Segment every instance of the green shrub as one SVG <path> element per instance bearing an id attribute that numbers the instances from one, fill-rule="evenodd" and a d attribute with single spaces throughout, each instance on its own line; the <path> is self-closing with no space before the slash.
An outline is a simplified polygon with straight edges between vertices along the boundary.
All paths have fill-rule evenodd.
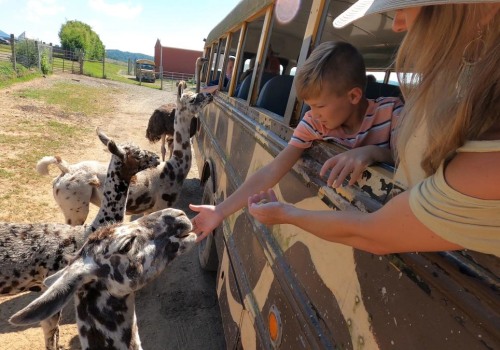
<path id="1" fill-rule="evenodd" d="M 49 74 L 52 70 L 46 51 L 43 51 L 42 55 L 41 56 L 41 60 L 40 65 L 42 73 L 45 75 Z"/>

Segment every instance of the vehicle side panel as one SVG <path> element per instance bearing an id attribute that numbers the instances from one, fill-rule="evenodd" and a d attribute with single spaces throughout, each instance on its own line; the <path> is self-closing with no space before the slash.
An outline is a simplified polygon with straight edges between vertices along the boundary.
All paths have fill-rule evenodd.
<path id="1" fill-rule="evenodd" d="M 447 264 L 435 254 L 407 254 L 378 256 L 338 244 L 326 242 L 292 225 L 277 225 L 269 228 L 259 224 L 243 209 L 225 220 L 223 238 L 228 249 L 224 251 L 234 268 L 234 277 L 242 296 L 244 310 L 241 325 L 241 343 L 253 344 L 252 337 L 261 348 L 271 348 L 270 339 L 263 339 L 267 333 L 267 317 L 272 306 L 277 306 L 283 320 L 283 336 L 281 344 L 283 348 L 310 348 L 377 349 L 400 348 L 407 349 L 438 348 L 471 349 L 485 346 L 495 348 L 499 339 L 492 324 L 498 324 L 498 313 L 491 308 L 498 303 L 498 295 L 484 291 L 484 300 L 462 305 L 461 301 L 473 296 L 466 290 L 458 291 L 458 295 L 452 298 L 448 288 L 459 287 L 446 279 Z M 220 96 L 202 113 L 200 133 L 196 137 L 195 147 L 201 156 L 200 163 L 210 159 L 216 172 L 216 202 L 222 201 L 251 174 L 271 160 L 286 143 L 268 129 L 274 122 L 254 110 L 243 111 L 226 96 Z M 280 199 L 302 208 L 313 210 L 351 210 L 374 211 L 388 198 L 394 187 L 387 168 L 370 168 L 364 175 L 359 187 L 346 187 L 336 190 L 326 187 L 318 175 L 319 169 L 326 158 L 343 150 L 342 148 L 323 144 L 314 146 L 299 163 L 275 188 Z M 490 326 L 480 324 L 469 318 L 474 308 L 479 308 L 488 318 Z M 473 282 L 471 287 L 480 290 L 489 289 L 481 282 Z M 249 332 L 247 318 L 253 319 L 253 330 Z"/>

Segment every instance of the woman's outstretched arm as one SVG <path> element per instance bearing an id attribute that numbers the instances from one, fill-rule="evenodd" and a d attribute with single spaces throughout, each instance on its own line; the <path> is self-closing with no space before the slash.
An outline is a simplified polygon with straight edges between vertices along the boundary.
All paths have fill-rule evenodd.
<path id="1" fill-rule="evenodd" d="M 410 208 L 408 199 L 409 193 L 405 192 L 394 198 L 376 212 L 370 213 L 365 213 L 357 211 L 313 211 L 297 208 L 291 204 L 287 204 L 276 201 L 274 191 L 270 190 L 266 193 L 262 192 L 249 198 L 249 211 L 256 219 L 265 224 L 279 224 L 288 223 L 299 227 L 323 239 L 347 245 L 376 254 L 382 254 L 402 252 L 454 250 L 463 248 L 455 244 L 444 240 L 428 229 L 414 216 Z M 258 204 L 263 198 L 269 202 L 262 204 Z"/>
<path id="2" fill-rule="evenodd" d="M 252 196 L 248 200 L 249 211 L 256 219 L 265 224 L 293 224 L 319 237 L 329 241 L 345 244 L 363 250 L 378 254 L 405 252 L 455 250 L 464 248 L 442 238 L 424 225 L 412 212 L 409 201 L 410 191 L 403 192 L 391 200 L 374 213 L 365 213 L 357 211 L 313 211 L 297 208 L 290 204 L 278 202 L 273 191 L 269 190 Z M 445 181 L 454 190 L 475 200 L 495 201 L 500 200 L 500 187 L 498 183 L 497 176 L 500 171 L 500 152 L 473 152 L 459 153 L 450 161 L 445 170 Z M 264 204 L 257 204 L 264 199 L 269 202 Z"/>

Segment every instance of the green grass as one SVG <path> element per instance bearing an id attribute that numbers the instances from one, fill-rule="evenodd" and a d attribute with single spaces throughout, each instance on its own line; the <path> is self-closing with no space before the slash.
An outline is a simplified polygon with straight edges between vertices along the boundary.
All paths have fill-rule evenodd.
<path id="1" fill-rule="evenodd" d="M 16 83 L 21 82 L 28 81 L 42 76 L 41 72 L 34 70 L 29 70 L 21 65 L 16 65 L 17 71 L 14 70 L 11 62 L 0 61 L 0 89 L 10 86 Z"/>
<path id="2" fill-rule="evenodd" d="M 51 65 L 51 69 L 54 71 L 62 71 L 66 73 L 72 73 L 79 74 L 80 72 L 80 67 L 79 62 L 60 58 L 58 57 L 53 57 L 53 60 Z"/>
<path id="3" fill-rule="evenodd" d="M 7 184 L 17 184 L 13 186 L 5 186 L 0 196 L 0 220 L 27 222 L 36 221 L 43 221 L 47 204 L 32 196 L 34 189 L 45 187 L 48 179 L 37 174 L 34 166 L 43 156 L 59 154 L 66 149 L 69 142 L 77 144 L 85 143 L 90 131 L 87 126 L 62 123 L 53 120 L 45 123 L 39 119 L 31 122 L 23 122 L 21 126 L 26 137 L 4 137 L 0 140 L 9 144 L 0 144 L 1 149 L 11 156 L 2 158 L 0 162 L 0 182 Z"/>
<path id="4" fill-rule="evenodd" d="M 118 92 L 118 90 L 106 87 L 95 87 L 66 82 L 55 83 L 51 89 L 28 89 L 22 90 L 17 94 L 21 97 L 41 100 L 53 105 L 57 105 L 61 107 L 63 111 L 73 113 L 83 114 L 89 116 L 104 114 L 112 110 L 112 106 L 107 103 L 101 103 L 105 96 Z"/>
<path id="5" fill-rule="evenodd" d="M 13 173 L 8 171 L 4 169 L 0 169 L 0 180 L 1 178 L 8 179 L 12 178 L 13 174 Z"/>
<path id="6" fill-rule="evenodd" d="M 21 120 L 16 126 L 6 127 L 5 134 L 0 134 L 0 146 L 10 154 L 15 154 L 15 157 L 5 157 L 0 160 L 0 169 L 3 169 L 3 173 L 0 173 L 0 178 L 10 178 L 13 174 L 24 184 L 36 183 L 40 179 L 34 175 L 33 165 L 42 157 L 46 155 L 57 154 L 66 148 L 70 142 L 76 143 L 83 142 L 90 131 L 88 126 L 72 122 L 64 122 L 56 120 L 50 120 L 36 119 Z M 16 127 L 24 133 L 25 137 L 20 137 L 16 134 L 8 134 Z"/>
<path id="7" fill-rule="evenodd" d="M 135 78 L 136 77 L 127 75 L 128 65 L 125 63 L 117 63 L 117 61 L 111 62 L 106 61 L 105 66 L 104 78 L 129 84 L 136 85 L 141 85 Z M 84 74 L 90 76 L 98 78 L 103 78 L 102 63 L 98 62 L 84 62 Z M 143 82 L 142 81 L 142 86 L 156 89 L 160 89 L 161 85 L 161 81 L 158 78 L 155 83 Z M 171 88 L 175 86 L 175 82 L 168 80 L 163 80 L 163 89 Z M 192 88 L 195 86 L 194 82 L 188 83 L 188 87 Z"/>
<path id="8" fill-rule="evenodd" d="M 106 78 L 112 80 L 134 85 L 140 85 L 138 81 L 134 77 L 127 75 L 128 66 L 125 64 L 110 63 L 106 62 L 105 66 L 105 70 Z M 154 83 L 142 83 L 142 86 L 147 87 L 158 89 L 160 88 L 160 80 Z M 100 66 L 100 67 L 102 71 L 102 66 Z"/>
<path id="9" fill-rule="evenodd" d="M 107 68 L 108 64 L 105 64 L 104 78 L 103 75 L 103 66 L 101 62 L 84 62 L 84 67 L 83 71 L 84 75 L 85 75 L 98 78 L 102 78 L 106 79 L 106 76 L 107 78 L 109 72 Z"/>
<path id="10" fill-rule="evenodd" d="M 162 85 L 160 79 L 157 79 L 155 83 L 143 82 L 141 84 L 132 76 L 127 75 L 128 66 L 125 62 L 113 61 L 106 61 L 103 75 L 103 67 L 101 62 L 94 62 L 84 61 L 83 74 L 89 76 L 97 78 L 102 78 L 134 85 L 141 85 L 145 87 L 156 89 L 160 89 Z M 36 70 L 29 70 L 21 65 L 17 65 L 17 73 L 14 71 L 11 63 L 6 61 L 0 61 L 0 89 L 16 83 L 30 80 L 42 76 L 42 73 Z M 52 64 L 52 69 L 62 70 L 64 64 L 64 72 L 71 72 L 77 74 L 79 73 L 79 63 L 59 58 L 54 58 Z M 175 88 L 175 81 L 163 80 L 163 90 Z M 188 82 L 188 87 L 195 88 L 194 82 Z"/>
<path id="11" fill-rule="evenodd" d="M 17 98 L 25 106 L 29 106 L 34 110 L 2 120 L 2 127 L 0 131 L 0 160 L 0 220 L 25 222 L 36 221 L 43 221 L 47 210 L 47 204 L 37 199 L 35 194 L 37 190 L 47 185 L 48 179 L 37 174 L 35 166 L 38 160 L 47 155 L 55 155 L 68 152 L 68 144 L 72 144 L 78 149 L 85 148 L 90 142 L 88 134 L 94 134 L 92 124 L 88 119 L 107 118 L 113 110 L 113 101 L 120 90 L 101 85 L 85 85 L 75 81 L 60 82 L 40 88 L 27 88 L 11 94 L 12 98 Z"/>

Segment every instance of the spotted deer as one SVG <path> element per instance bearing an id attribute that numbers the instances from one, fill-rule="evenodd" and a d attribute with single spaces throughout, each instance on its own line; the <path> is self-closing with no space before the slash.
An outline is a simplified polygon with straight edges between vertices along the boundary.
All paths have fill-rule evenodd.
<path id="1" fill-rule="evenodd" d="M 174 103 L 167 103 L 155 109 L 148 122 L 148 125 L 146 131 L 146 138 L 152 143 L 159 141 L 161 141 L 161 156 L 162 161 L 165 161 L 166 151 L 166 144 L 168 145 L 169 153 L 168 159 L 172 158 L 173 148 L 173 137 L 175 132 L 174 127 L 176 109 L 177 105 Z M 197 124 L 197 118 L 191 118 L 190 137 L 193 137 L 196 132 Z M 177 82 L 177 87 L 181 89 L 180 94 L 182 94 L 187 87 L 186 81 L 182 81 Z"/>
<path id="2" fill-rule="evenodd" d="M 99 211 L 92 223 L 87 226 L 72 226 L 64 224 L 46 223 L 36 223 L 32 224 L 0 222 L 0 294 L 17 294 L 24 291 L 39 291 L 44 290 L 43 279 L 64 267 L 68 255 L 75 253 L 89 235 L 100 227 L 106 224 L 123 221 L 128 189 L 131 182 L 138 172 L 159 165 L 159 159 L 157 155 L 128 143 L 118 145 L 103 133 L 98 131 L 99 138 L 112 154 L 103 188 L 104 197 Z M 58 348 L 58 332 L 59 314 L 56 314 L 40 323 L 44 333 L 46 350 L 54 350 Z M 100 186 L 97 178 L 93 178 L 86 173 L 76 172 L 67 184 L 69 188 L 76 186 L 82 181 L 92 181 L 94 186 Z"/>
<path id="3" fill-rule="evenodd" d="M 137 174 L 135 182 L 130 185 L 126 209 L 127 214 L 134 214 L 149 213 L 172 206 L 179 197 L 183 183 L 191 167 L 192 155 L 190 140 L 192 128 L 192 120 L 205 106 L 213 101 L 213 95 L 205 93 L 196 93 L 182 90 L 181 84 L 179 84 L 175 111 L 174 126 L 173 149 L 172 156 L 168 161 L 160 163 L 156 168 L 152 168 Z M 90 183 L 80 182 L 68 189 L 69 175 L 61 175 L 53 181 L 53 193 L 56 201 L 63 211 L 66 223 L 74 225 L 85 222 L 89 209 L 89 202 L 99 206 L 102 196 L 102 192 Z M 104 177 L 103 166 L 96 162 L 86 161 L 70 166 L 62 160 L 54 161 L 52 157 L 45 157 L 46 161 L 41 160 L 37 167 L 42 174 L 48 173 L 47 169 L 48 163 L 54 163 L 61 167 L 61 171 L 69 173 L 78 171 L 88 177 L 95 176 L 100 179 Z"/>
<path id="4" fill-rule="evenodd" d="M 57 313 L 74 297 L 78 331 L 82 349 L 124 349 L 131 350 L 142 349 L 135 312 L 135 293 L 159 275 L 174 258 L 190 249 L 195 244 L 196 236 L 192 231 L 192 224 L 183 211 L 170 208 L 144 216 L 133 222 L 105 227 L 91 234 L 86 242 L 69 265 L 44 281 L 49 288 L 38 298 L 10 318 L 11 324 L 22 325 L 38 322 Z"/>
<path id="5" fill-rule="evenodd" d="M 213 101 L 213 96 L 208 93 L 196 93 L 189 91 L 185 91 L 181 96 L 179 88 L 174 126 L 175 132 L 173 140 L 173 148 L 172 157 L 167 161 L 161 163 L 158 167 L 149 169 L 138 174 L 136 183 L 130 187 L 126 210 L 128 214 L 150 213 L 164 208 L 171 207 L 178 199 L 181 191 L 183 183 L 187 176 L 191 167 L 192 159 L 192 153 L 190 139 L 191 120 L 196 115 L 208 104 Z"/>

